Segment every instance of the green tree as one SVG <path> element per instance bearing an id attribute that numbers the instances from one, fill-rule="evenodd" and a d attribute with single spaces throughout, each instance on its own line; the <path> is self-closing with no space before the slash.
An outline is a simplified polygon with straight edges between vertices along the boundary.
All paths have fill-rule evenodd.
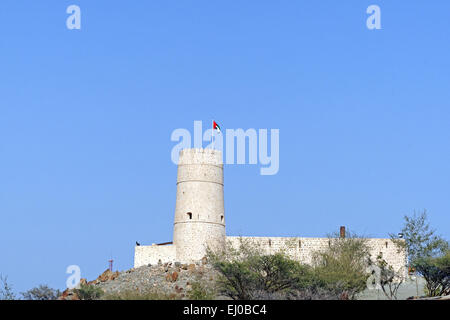
<path id="1" fill-rule="evenodd" d="M 449 246 L 448 242 L 441 237 L 437 235 L 435 230 L 430 227 L 426 210 L 419 213 L 414 212 L 413 216 L 404 216 L 404 225 L 401 231 L 403 235 L 404 241 L 398 239 L 395 235 L 391 234 L 392 240 L 401 248 L 405 248 L 408 253 L 408 258 L 411 265 L 420 259 L 430 257 L 435 257 L 442 254 L 448 250 Z"/>
<path id="2" fill-rule="evenodd" d="M 340 238 L 339 234 L 335 233 L 329 236 L 329 245 L 327 249 L 315 252 L 314 257 L 314 271 L 318 279 L 325 284 L 328 289 L 340 294 L 340 299 L 351 299 L 355 298 L 356 294 L 364 290 L 367 285 L 367 280 L 370 275 L 366 270 L 371 261 L 370 260 L 369 248 L 367 244 L 367 238 L 348 231 L 345 238 Z"/>
<path id="3" fill-rule="evenodd" d="M 46 285 L 39 285 L 39 286 L 22 293 L 20 294 L 23 296 L 24 300 L 56 300 L 61 294 L 60 290 L 56 290 L 51 288 Z"/>
<path id="4" fill-rule="evenodd" d="M 242 239 L 237 247 L 228 244 L 223 252 L 219 253 L 208 252 L 208 259 L 212 265 L 219 273 L 218 284 L 221 294 L 237 300 L 276 299 L 299 299 L 303 300 L 328 299 L 352 299 L 359 292 L 365 289 L 369 275 L 366 271 L 369 257 L 365 239 L 355 238 L 342 239 L 330 238 L 330 244 L 329 249 L 316 253 L 314 266 L 306 265 L 290 258 L 282 252 L 267 254 L 256 244 L 250 240 Z"/>
<path id="5" fill-rule="evenodd" d="M 104 293 L 102 289 L 93 285 L 81 284 L 79 289 L 74 289 L 74 291 L 80 300 L 95 300 L 100 299 L 100 298 L 103 294 Z"/>
<path id="6" fill-rule="evenodd" d="M 258 246 L 251 242 L 241 238 L 240 244 L 238 248 L 234 248 L 231 244 L 227 244 L 226 250 L 218 254 L 211 251 L 208 252 L 208 260 L 219 273 L 218 285 L 220 293 L 233 299 L 238 300 L 271 299 L 289 299 L 294 297 L 297 291 L 304 287 L 309 282 L 309 278 L 311 274 L 310 268 L 286 257 L 282 252 L 271 255 L 265 254 Z"/>
<path id="7" fill-rule="evenodd" d="M 446 254 L 439 257 L 422 257 L 416 260 L 413 266 L 416 268 L 417 272 L 425 278 L 426 282 L 426 292 L 428 296 L 432 297 L 439 296 L 450 295 L 450 251 L 447 251 Z"/>

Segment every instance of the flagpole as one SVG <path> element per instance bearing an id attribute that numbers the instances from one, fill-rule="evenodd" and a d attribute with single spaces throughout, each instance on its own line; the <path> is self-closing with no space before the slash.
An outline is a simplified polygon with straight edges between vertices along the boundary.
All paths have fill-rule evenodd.
<path id="1" fill-rule="evenodd" d="M 212 127 L 211 138 L 212 148 L 214 151 L 214 146 L 215 140 L 213 139 L 214 129 L 214 118 L 212 121 Z"/>

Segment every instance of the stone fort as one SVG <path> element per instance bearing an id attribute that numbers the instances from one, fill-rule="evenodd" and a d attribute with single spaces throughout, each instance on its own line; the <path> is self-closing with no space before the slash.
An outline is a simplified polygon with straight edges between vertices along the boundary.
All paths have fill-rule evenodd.
<path id="1" fill-rule="evenodd" d="M 225 230 L 224 189 L 223 160 L 221 151 L 212 149 L 185 149 L 180 151 L 178 164 L 176 205 L 174 218 L 173 241 L 147 246 L 135 246 L 134 268 L 145 265 L 169 262 L 191 263 L 200 261 L 206 254 L 207 247 L 214 249 L 224 248 L 227 242 L 238 248 L 241 240 L 253 242 L 269 254 L 282 250 L 290 257 L 306 264 L 312 264 L 313 252 L 326 249 L 330 244 L 330 238 L 282 237 L 241 237 L 227 236 Z M 390 238 L 370 238 L 367 243 L 370 249 L 370 253 L 374 258 L 381 253 L 386 262 L 395 269 L 406 273 L 406 251 L 400 251 Z"/>

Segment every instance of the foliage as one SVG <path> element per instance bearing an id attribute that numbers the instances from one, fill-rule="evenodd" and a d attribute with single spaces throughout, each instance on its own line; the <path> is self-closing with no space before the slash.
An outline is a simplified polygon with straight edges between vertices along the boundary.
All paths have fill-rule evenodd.
<path id="1" fill-rule="evenodd" d="M 427 221 L 428 217 L 426 210 L 422 211 L 424 212 L 418 213 L 414 212 L 413 216 L 404 216 L 404 225 L 401 231 L 405 240 L 399 240 L 395 235 L 391 234 L 391 238 L 399 247 L 407 249 L 409 261 L 413 265 L 417 260 L 421 260 L 422 258 L 433 257 L 440 255 L 449 249 L 449 243 L 441 237 L 435 234 L 435 230 L 430 228 L 429 222 Z"/>
<path id="2" fill-rule="evenodd" d="M 142 290 L 135 290 L 137 291 L 129 290 L 112 294 L 109 294 L 102 296 L 102 300 L 175 300 L 177 296 L 167 294 L 154 289 L 146 289 Z"/>
<path id="3" fill-rule="evenodd" d="M 198 281 L 192 283 L 191 288 L 187 293 L 187 295 L 188 299 L 193 300 L 212 300 L 215 298 L 216 294 L 215 290 L 209 286 L 202 282 Z"/>
<path id="4" fill-rule="evenodd" d="M 450 251 L 447 251 L 446 254 L 439 257 L 424 257 L 417 259 L 414 265 L 418 273 L 424 277 L 426 281 L 426 292 L 428 296 L 433 297 L 437 296 L 450 295 Z"/>
<path id="5" fill-rule="evenodd" d="M 22 293 L 21 294 L 25 300 L 56 300 L 61 294 L 60 290 L 56 290 L 51 288 L 46 285 L 39 285 L 39 286 Z"/>
<path id="6" fill-rule="evenodd" d="M 383 256 L 378 254 L 375 265 L 379 268 L 380 272 L 379 277 L 380 275 L 379 281 L 383 292 L 388 299 L 393 300 L 393 299 L 397 300 L 397 293 L 399 288 L 404 281 L 404 278 L 401 271 L 395 271 L 392 266 L 388 265 L 388 263 L 381 257 Z"/>
<path id="7" fill-rule="evenodd" d="M 250 300 L 257 299 L 263 296 L 278 294 L 281 297 L 286 298 L 302 285 L 302 276 L 306 271 L 307 267 L 301 265 L 297 262 L 289 259 L 282 253 L 271 255 L 264 254 L 258 245 L 250 241 L 240 238 L 239 248 L 235 248 L 229 243 L 224 251 L 220 253 L 213 253 L 210 249 L 208 252 L 208 259 L 220 275 L 218 282 L 221 293 L 222 294 L 236 300 Z"/>
<path id="8" fill-rule="evenodd" d="M 367 272 L 367 267 L 370 263 L 370 256 L 366 238 L 357 235 L 347 231 L 347 236 L 341 239 L 338 234 L 333 234 L 329 236 L 329 247 L 324 250 L 316 252 L 314 256 L 314 270 L 317 277 L 321 282 L 325 283 L 325 286 L 328 290 L 341 293 L 341 298 L 346 298 L 353 299 L 357 293 L 363 291 L 366 287 L 366 283 L 369 276 Z"/>
<path id="9" fill-rule="evenodd" d="M 3 277 L 4 276 L 0 275 L 0 300 L 15 300 L 16 298 L 16 296 L 14 292 L 13 291 L 12 286 L 8 283 L 7 278 L 7 276 Z"/>
<path id="10" fill-rule="evenodd" d="M 250 240 L 241 238 L 238 248 L 234 247 L 229 243 L 224 251 L 220 253 L 213 253 L 210 249 L 208 253 L 209 260 L 220 275 L 218 282 L 222 294 L 236 300 L 275 299 L 350 299 L 365 288 L 368 275 L 365 271 L 367 267 L 368 250 L 363 239 L 352 238 L 346 239 L 330 239 L 330 246 L 327 250 L 316 253 L 314 266 L 308 266 L 289 258 L 282 252 L 267 254 L 256 244 Z"/>
<path id="11" fill-rule="evenodd" d="M 91 285 L 82 284 L 78 289 L 74 289 L 74 291 L 77 295 L 80 300 L 96 300 L 100 298 L 103 294 L 104 293 L 102 289 L 98 287 Z"/>

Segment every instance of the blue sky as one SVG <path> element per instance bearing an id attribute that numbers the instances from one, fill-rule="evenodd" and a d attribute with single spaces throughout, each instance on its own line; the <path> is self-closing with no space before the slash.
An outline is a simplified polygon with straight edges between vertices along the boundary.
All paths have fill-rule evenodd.
<path id="1" fill-rule="evenodd" d="M 111 255 L 119 271 L 133 267 L 134 242 L 149 243 L 171 241 L 176 190 L 176 167 L 170 160 L 172 130 L 179 128 L 193 129 L 193 120 L 201 120 L 206 124 L 215 118 L 223 128 L 280 128 L 280 170 L 276 176 L 260 176 L 258 165 L 225 166 L 225 204 L 228 235 L 323 237 L 343 225 L 367 236 L 382 237 L 401 228 L 403 215 L 427 208 L 431 222 L 441 235 L 450 239 L 450 147 L 450 3 L 446 1 L 265 1 L 171 1 L 1 0 L 0 9 L 0 273 L 8 276 L 16 291 L 23 291 L 42 283 L 61 289 L 65 287 L 67 265 L 80 265 L 83 276 L 91 280 L 107 268 Z M 81 7 L 82 30 L 66 29 L 66 8 L 73 3 Z M 366 8 L 372 4 L 380 5 L 382 30 L 368 30 Z"/>

